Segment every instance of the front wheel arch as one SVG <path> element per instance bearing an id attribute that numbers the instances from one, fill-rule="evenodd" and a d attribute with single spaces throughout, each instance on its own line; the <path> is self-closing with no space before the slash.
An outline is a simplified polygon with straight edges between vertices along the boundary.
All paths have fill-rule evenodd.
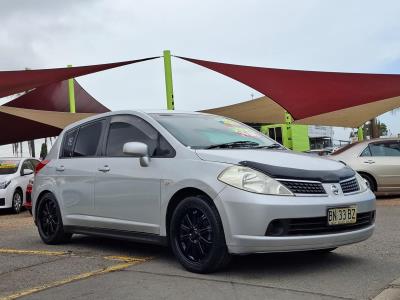
<path id="1" fill-rule="evenodd" d="M 358 172 L 363 178 L 365 177 L 370 179 L 372 184 L 373 185 L 369 188 L 374 192 L 377 192 L 378 188 L 378 185 L 376 180 L 374 176 L 369 173 L 361 171 L 362 172 Z"/>
<path id="2" fill-rule="evenodd" d="M 170 226 L 172 215 L 175 209 L 181 201 L 190 196 L 202 196 L 202 199 L 210 205 L 214 206 L 216 209 L 218 213 L 219 213 L 217 208 L 214 202 L 210 196 L 208 194 L 201 190 L 197 188 L 190 187 L 186 187 L 175 192 L 175 193 L 171 198 L 168 204 L 166 212 L 165 221 L 167 237 L 169 234 Z"/>

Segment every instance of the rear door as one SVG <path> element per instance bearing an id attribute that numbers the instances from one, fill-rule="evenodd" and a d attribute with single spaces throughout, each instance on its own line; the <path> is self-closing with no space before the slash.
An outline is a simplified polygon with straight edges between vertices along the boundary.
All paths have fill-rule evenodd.
<path id="1" fill-rule="evenodd" d="M 171 160 L 175 153 L 172 148 L 154 127 L 139 117 L 132 115 L 118 115 L 111 118 L 107 135 L 103 150 L 103 157 L 98 160 L 95 188 L 95 212 L 101 222 L 101 226 L 105 228 L 159 234 L 160 218 L 160 190 L 163 171 Z M 138 158 L 127 156 L 123 153 L 123 145 L 128 142 L 141 142 L 148 145 L 151 159 L 148 167 L 141 167 Z"/>
<path id="2" fill-rule="evenodd" d="M 368 148 L 365 149 L 361 155 L 364 160 L 362 161 L 375 176 L 378 183 L 378 187 L 380 191 L 393 191 L 400 190 L 400 142 L 397 140 L 391 140 L 389 141 L 383 141 L 373 142 L 369 144 Z"/>
<path id="3" fill-rule="evenodd" d="M 94 189 L 94 175 L 97 165 L 96 161 L 99 151 L 99 147 L 106 121 L 101 119 L 80 126 L 70 130 L 64 134 L 63 140 L 60 153 L 60 157 L 57 161 L 55 168 L 55 176 L 59 194 L 58 196 L 63 207 L 63 211 L 66 221 L 66 225 L 73 225 L 90 226 L 87 216 L 93 215 Z"/>

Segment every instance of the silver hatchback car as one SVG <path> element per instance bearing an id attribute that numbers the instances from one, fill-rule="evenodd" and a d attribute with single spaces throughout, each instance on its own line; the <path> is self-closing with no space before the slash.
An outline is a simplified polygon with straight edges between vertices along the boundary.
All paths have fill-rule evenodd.
<path id="1" fill-rule="evenodd" d="M 74 233 L 102 236 L 169 245 L 181 264 L 190 271 L 202 273 L 215 271 L 228 263 L 232 254 L 241 254 L 313 250 L 317 253 L 329 252 L 339 246 L 363 241 L 372 235 L 374 229 L 375 209 L 375 196 L 357 173 L 343 163 L 289 151 L 261 133 L 241 123 L 225 117 L 201 113 L 122 111 L 103 114 L 77 122 L 64 129 L 46 159 L 37 166 L 33 191 L 33 214 L 41 239 L 49 245 L 68 241 Z"/>

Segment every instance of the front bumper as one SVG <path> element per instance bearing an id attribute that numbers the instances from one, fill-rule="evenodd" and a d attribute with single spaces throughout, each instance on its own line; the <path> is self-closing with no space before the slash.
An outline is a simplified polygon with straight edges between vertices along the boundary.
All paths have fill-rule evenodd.
<path id="1" fill-rule="evenodd" d="M 342 232 L 313 235 L 279 236 L 266 236 L 266 230 L 270 222 L 276 219 L 303 218 L 323 217 L 327 215 L 327 209 L 334 207 L 343 207 L 356 205 L 358 214 L 375 210 L 375 195 L 369 190 L 360 194 L 332 196 L 334 195 L 317 197 L 313 196 L 301 197 L 294 197 L 263 195 L 250 193 L 228 186 L 218 195 L 217 201 L 224 226 L 226 241 L 230 253 L 241 254 L 252 253 L 296 251 L 330 248 L 363 241 L 372 235 L 375 225 L 372 224 L 364 228 Z"/>
<path id="2" fill-rule="evenodd" d="M 10 206 L 10 205 L 7 193 L 7 189 L 0 189 L 0 209 L 5 208 L 9 208 Z"/>

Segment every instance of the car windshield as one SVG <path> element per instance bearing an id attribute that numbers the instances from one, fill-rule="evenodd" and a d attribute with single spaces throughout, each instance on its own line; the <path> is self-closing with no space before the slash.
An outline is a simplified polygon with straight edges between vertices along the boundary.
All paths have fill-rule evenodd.
<path id="1" fill-rule="evenodd" d="M 16 172 L 17 172 L 20 161 L 21 160 L 8 160 L 0 159 L 0 175 L 5 175 L 12 174 Z"/>
<path id="2" fill-rule="evenodd" d="M 156 120 L 174 136 L 178 140 L 184 145 L 194 149 L 231 148 L 281 148 L 282 146 L 278 144 L 273 140 L 267 137 L 260 132 L 246 125 L 228 118 L 213 115 L 197 114 L 150 114 Z"/>

